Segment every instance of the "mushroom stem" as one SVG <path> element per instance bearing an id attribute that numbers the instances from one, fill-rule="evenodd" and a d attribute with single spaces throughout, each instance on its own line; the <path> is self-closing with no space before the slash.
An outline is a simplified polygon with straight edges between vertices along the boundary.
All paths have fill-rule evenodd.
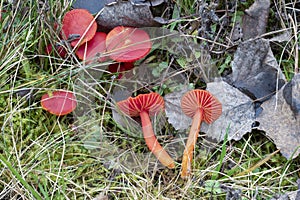
<path id="1" fill-rule="evenodd" d="M 143 110 L 140 114 L 142 125 L 142 127 L 144 138 L 149 149 L 157 158 L 163 165 L 171 169 L 176 167 L 175 166 L 174 161 L 169 155 L 162 147 L 158 142 L 153 130 L 150 118 L 148 112 L 144 111 Z"/>
<path id="2" fill-rule="evenodd" d="M 185 178 L 190 175 L 191 171 L 191 166 L 193 155 L 194 148 L 195 144 L 196 144 L 200 129 L 201 123 L 203 117 L 203 113 L 202 109 L 199 109 L 195 114 L 193 117 L 193 119 L 189 134 L 188 138 L 184 152 L 182 160 L 182 166 L 181 177 L 184 178 Z"/>

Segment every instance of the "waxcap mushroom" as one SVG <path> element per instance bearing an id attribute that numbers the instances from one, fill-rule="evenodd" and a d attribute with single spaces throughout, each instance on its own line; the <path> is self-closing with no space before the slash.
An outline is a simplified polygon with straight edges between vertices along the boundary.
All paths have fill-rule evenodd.
<path id="1" fill-rule="evenodd" d="M 77 103 L 75 96 L 72 92 L 68 91 L 55 91 L 50 94 L 50 95 L 47 93 L 42 96 L 41 100 L 41 104 L 42 108 L 46 110 L 52 114 L 59 116 L 62 116 L 70 113 L 76 109 Z"/>
<path id="2" fill-rule="evenodd" d="M 182 97 L 181 102 L 181 107 L 184 113 L 188 116 L 192 118 L 199 109 L 203 109 L 203 120 L 207 123 L 209 124 L 218 119 L 222 112 L 222 106 L 218 99 L 217 99 L 211 94 L 208 91 L 204 90 L 196 89 L 188 92 Z"/>
<path id="3" fill-rule="evenodd" d="M 108 66 L 108 71 L 112 73 L 119 73 L 117 77 L 117 79 L 121 79 L 122 78 L 125 71 L 128 71 L 134 68 L 134 62 L 123 62 L 119 63 L 113 63 Z"/>
<path id="4" fill-rule="evenodd" d="M 140 116 L 142 125 L 143 135 L 146 143 L 149 149 L 157 158 L 163 165 L 169 168 L 174 168 L 175 166 L 174 161 L 158 142 L 153 130 L 150 118 L 149 116 L 155 115 L 164 110 L 164 99 L 158 94 L 153 92 L 148 94 L 141 94 L 136 97 L 130 97 L 126 100 L 121 101 L 117 103 L 118 108 L 124 113 L 130 116 Z"/>
<path id="5" fill-rule="evenodd" d="M 46 49 L 45 47 L 45 52 L 46 50 L 47 55 L 51 55 L 52 52 L 57 52 L 60 57 L 65 58 L 67 56 L 67 52 L 65 48 L 63 46 L 59 45 L 55 45 L 54 49 L 52 46 L 52 44 L 47 44 Z"/>
<path id="6" fill-rule="evenodd" d="M 100 32 L 96 32 L 93 38 L 86 43 L 83 44 L 77 49 L 76 54 L 80 60 L 91 60 L 100 53 L 100 54 L 105 52 L 106 50 L 106 42 L 105 44 L 106 37 L 106 33 Z M 103 57 L 99 60 L 103 61 L 106 59 Z"/>
<path id="7" fill-rule="evenodd" d="M 191 171 L 191 164 L 193 157 L 194 146 L 195 146 L 199 133 L 202 120 L 209 124 L 218 119 L 222 112 L 222 106 L 220 102 L 211 94 L 208 91 L 204 90 L 195 89 L 190 91 L 183 95 L 181 102 L 181 108 L 185 114 L 193 119 L 188 138 L 184 152 L 182 160 L 182 166 L 181 177 L 186 178 L 190 175 Z"/>
<path id="8" fill-rule="evenodd" d="M 127 115 L 134 117 L 135 116 L 139 116 L 142 111 L 146 112 L 151 116 L 152 116 L 164 110 L 164 101 L 162 97 L 157 93 L 152 92 L 148 94 L 141 94 L 135 97 L 130 97 L 126 100 L 125 100 L 118 102 L 118 106 L 121 110 L 121 111 Z"/>
<path id="9" fill-rule="evenodd" d="M 67 41 L 71 36 L 75 35 L 79 35 L 80 39 L 75 39 L 71 41 L 71 46 L 81 45 L 82 44 L 92 39 L 94 36 L 96 32 L 97 28 L 97 22 L 96 24 L 94 17 L 87 10 L 83 9 L 74 9 L 72 10 L 67 12 L 63 18 L 62 25 L 62 35 Z M 80 45 L 78 42 L 81 41 Z"/>
<path id="10" fill-rule="evenodd" d="M 107 53 L 109 54 L 110 58 L 116 61 L 121 62 L 132 62 L 138 60 L 142 58 L 148 54 L 152 47 L 152 42 L 151 44 L 150 38 L 147 32 L 141 29 L 130 27 L 121 26 L 117 26 L 108 33 L 106 41 Z"/>

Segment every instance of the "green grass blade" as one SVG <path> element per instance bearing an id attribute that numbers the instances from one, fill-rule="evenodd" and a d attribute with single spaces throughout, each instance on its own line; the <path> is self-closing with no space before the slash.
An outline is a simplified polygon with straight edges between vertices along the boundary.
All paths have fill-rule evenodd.
<path id="1" fill-rule="evenodd" d="M 37 191 L 27 183 L 17 171 L 18 170 L 15 170 L 11 164 L 1 155 L 0 154 L 0 159 L 4 166 L 6 166 L 12 173 L 17 179 L 18 180 L 20 181 L 27 190 L 31 192 L 31 193 L 34 197 L 34 198 L 38 200 L 42 200 L 42 199 Z"/>
<path id="2" fill-rule="evenodd" d="M 228 133 L 230 129 L 230 125 L 229 124 L 226 130 L 226 133 L 224 137 L 224 141 L 223 141 L 221 153 L 219 163 L 216 169 L 216 171 L 213 175 L 211 180 L 216 180 L 218 176 L 218 172 L 220 172 L 222 165 L 224 159 L 226 154 L 226 144 L 228 140 Z"/>

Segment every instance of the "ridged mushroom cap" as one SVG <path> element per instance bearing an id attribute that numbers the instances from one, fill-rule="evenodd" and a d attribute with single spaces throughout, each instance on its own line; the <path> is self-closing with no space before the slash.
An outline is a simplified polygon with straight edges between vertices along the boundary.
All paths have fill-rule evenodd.
<path id="1" fill-rule="evenodd" d="M 130 116 L 139 116 L 140 112 L 144 111 L 148 112 L 150 116 L 154 115 L 160 112 L 164 109 L 164 101 L 162 97 L 158 94 L 153 92 L 152 93 L 146 94 L 141 94 L 135 97 L 129 97 L 128 99 L 121 101 L 117 103 L 118 108 L 124 113 Z"/>
<path id="2" fill-rule="evenodd" d="M 207 123 L 209 124 L 218 119 L 222 112 L 222 104 L 211 94 L 208 91 L 204 90 L 195 89 L 188 92 L 182 97 L 181 103 L 181 107 L 184 113 L 188 116 L 192 118 L 193 118 L 194 115 L 200 108 L 203 112 L 203 120 Z"/>

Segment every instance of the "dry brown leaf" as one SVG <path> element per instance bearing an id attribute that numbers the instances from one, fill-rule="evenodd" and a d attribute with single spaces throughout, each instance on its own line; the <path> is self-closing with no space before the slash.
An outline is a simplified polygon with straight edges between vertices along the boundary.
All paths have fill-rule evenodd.
<path id="1" fill-rule="evenodd" d="M 153 16 L 149 6 L 147 5 L 136 5 L 128 1 L 119 1 L 113 4 L 105 6 L 96 20 L 98 25 L 99 25 L 100 29 L 105 30 L 109 30 L 115 27 L 120 25 L 125 26 L 137 27 L 141 27 L 160 26 L 158 22 L 153 19 Z"/>
<path id="2" fill-rule="evenodd" d="M 267 25 L 269 12 L 270 6 L 270 0 L 256 0 L 250 7 L 249 9 L 245 10 L 245 14 L 243 17 L 243 29 L 242 27 L 243 35 L 243 39 L 246 40 L 251 39 L 249 38 L 254 38 L 265 33 Z"/>
<path id="3" fill-rule="evenodd" d="M 215 139 L 219 142 L 223 140 L 226 133 L 226 129 L 230 126 L 228 133 L 228 139 L 240 140 L 244 134 L 252 131 L 252 125 L 255 120 L 255 112 L 252 100 L 246 95 L 237 89 L 231 86 L 227 83 L 223 81 L 208 83 L 207 86 L 207 90 L 215 96 L 222 104 L 222 114 L 216 121 L 209 125 L 205 123 L 202 123 L 201 131 L 207 133 L 207 136 L 213 139 Z"/>
<path id="4" fill-rule="evenodd" d="M 281 88 L 285 82 L 285 78 L 280 68 L 279 67 L 270 47 L 268 40 L 264 39 L 257 39 L 255 40 L 251 40 L 241 43 L 235 53 L 233 62 L 231 63 L 232 67 L 232 73 L 228 82 L 246 94 L 251 98 L 256 100 L 263 101 L 271 97 L 276 91 L 278 83 L 278 88 Z"/>
<path id="5" fill-rule="evenodd" d="M 264 130 L 269 137 L 273 140 L 277 147 L 281 151 L 282 155 L 288 159 L 297 157 L 300 152 L 300 99 L 300 74 L 298 74 L 288 83 L 275 95 L 269 100 L 263 103 L 261 106 L 263 110 L 257 118 L 260 124 L 258 129 Z"/>

